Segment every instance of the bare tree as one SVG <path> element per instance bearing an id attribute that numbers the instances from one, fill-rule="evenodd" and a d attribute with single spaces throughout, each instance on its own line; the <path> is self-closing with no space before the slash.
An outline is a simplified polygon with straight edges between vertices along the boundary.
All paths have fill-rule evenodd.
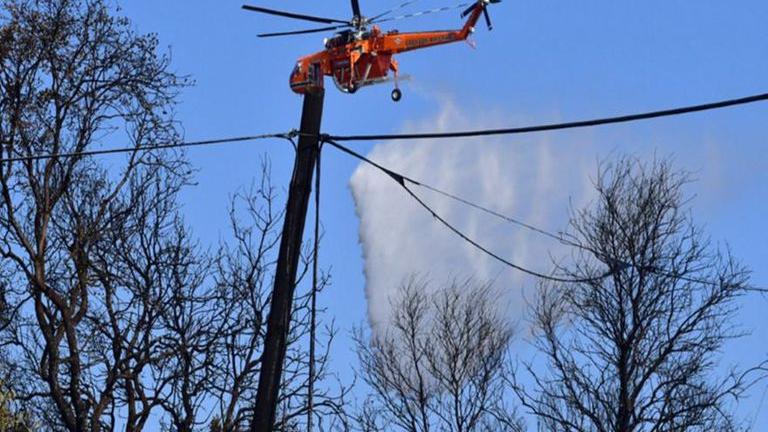
<path id="1" fill-rule="evenodd" d="M 358 414 L 358 427 L 365 431 L 372 431 L 397 429 L 411 432 L 444 431 L 522 431 L 522 425 L 507 402 L 508 388 L 505 384 L 505 363 L 513 333 L 510 323 L 501 317 L 494 301 L 494 291 L 488 286 L 468 281 L 451 285 L 431 296 L 426 282 L 411 279 L 401 287 L 401 295 L 392 305 L 393 311 L 391 321 L 371 335 L 356 331 L 356 340 L 362 378 L 373 390 Z"/>
<path id="2" fill-rule="evenodd" d="M 196 303 L 198 298 L 188 294 L 200 286 L 207 271 L 206 258 L 197 249 L 183 225 L 175 205 L 174 197 L 179 185 L 158 181 L 142 190 L 130 203 L 130 208 L 121 219 L 114 220 L 104 237 L 103 246 L 92 251 L 91 268 L 97 282 L 90 296 L 93 302 L 102 307 L 91 307 L 87 315 L 87 330 L 101 339 L 93 348 L 100 350 L 101 363 L 112 367 L 107 378 L 115 389 L 111 398 L 122 411 L 126 431 L 140 431 L 146 425 L 154 408 L 166 402 L 164 392 L 169 383 L 156 372 L 169 368 L 176 354 L 168 349 L 168 317 L 180 307 Z"/>
<path id="3" fill-rule="evenodd" d="M 278 198 L 270 180 L 268 163 L 263 163 L 261 181 L 246 194 L 238 194 L 233 201 L 230 213 L 233 242 L 222 245 L 217 254 L 215 285 L 217 310 L 221 312 L 217 330 L 218 340 L 213 387 L 222 431 L 245 430 L 253 414 L 253 405 L 260 367 L 270 296 L 274 275 L 283 211 L 277 209 Z M 312 263 L 310 250 L 305 247 L 296 283 L 303 286 L 294 302 L 283 377 L 278 403 L 277 430 L 300 430 L 306 417 L 309 359 L 306 342 L 310 331 L 310 288 L 306 277 Z M 336 421 L 346 425 L 345 398 L 349 389 L 339 385 L 332 391 L 328 380 L 332 378 L 328 370 L 329 350 L 336 332 L 331 322 L 320 335 L 325 336 L 318 342 L 322 349 L 316 357 L 317 380 L 328 385 L 316 387 L 314 407 L 318 423 Z M 330 280 L 326 273 L 319 282 L 318 290 L 322 291 Z"/>
<path id="4" fill-rule="evenodd" d="M 152 340 L 158 353 L 152 367 L 152 383 L 163 385 L 159 404 L 166 413 L 163 422 L 167 430 L 189 432 L 208 424 L 210 429 L 223 432 L 246 430 L 252 417 L 264 338 L 283 210 L 278 209 L 279 198 L 271 184 L 269 163 L 262 164 L 261 180 L 245 193 L 239 193 L 233 198 L 230 210 L 231 239 L 223 242 L 211 258 L 204 258 L 189 247 L 177 249 L 186 252 L 168 261 L 174 270 L 165 300 Z M 276 430 L 297 430 L 303 427 L 307 411 L 308 365 L 307 339 L 309 332 L 309 287 L 305 277 L 311 263 L 311 255 L 305 247 L 299 281 L 301 288 L 295 302 L 284 377 L 281 388 Z M 318 387 L 315 393 L 315 416 L 326 424 L 332 422 L 344 429 L 346 424 L 345 399 L 349 389 L 336 383 L 328 370 L 329 350 L 336 331 L 331 323 L 321 335 L 318 345 L 324 348 L 316 357 Z M 328 278 L 326 274 L 320 281 L 319 291 L 327 285 Z M 181 238 L 160 233 L 160 238 Z"/>
<path id="5" fill-rule="evenodd" d="M 0 258 L 9 275 L 8 304 L 14 320 L 4 335 L 18 398 L 34 407 L 51 430 L 94 431 L 114 427 L 119 393 L 131 411 L 145 384 L 136 386 L 148 361 L 150 328 L 155 317 L 153 298 L 147 287 L 165 256 L 153 257 L 141 249 L 147 232 L 164 227 L 166 214 L 150 220 L 153 205 L 169 207 L 188 170 L 182 157 L 173 151 L 156 154 L 141 151 L 149 145 L 178 139 L 171 112 L 181 81 L 168 70 L 168 59 L 156 53 L 156 37 L 135 35 L 126 19 L 113 17 L 103 0 L 5 0 L 0 19 L 0 137 L 2 158 L 23 158 L 0 165 Z M 85 156 L 66 157 L 97 147 L 108 137 L 131 143 L 135 149 L 120 168 L 108 169 Z M 126 268 L 146 279 L 141 286 L 133 284 Z M 142 423 L 148 411 L 135 412 L 130 422 Z M 131 253 L 153 261 L 132 263 Z"/>
<path id="6" fill-rule="evenodd" d="M 627 158 L 601 168 L 596 181 L 597 199 L 590 207 L 574 213 L 571 222 L 572 240 L 582 246 L 573 267 L 559 269 L 567 275 L 590 282 L 567 284 L 543 284 L 533 311 L 536 344 L 547 360 L 543 372 L 527 364 L 535 382 L 532 390 L 515 385 L 518 394 L 544 430 L 571 431 L 703 431 L 736 429 L 736 423 L 729 411 L 729 403 L 738 399 L 760 374 L 765 365 L 716 377 L 717 355 L 726 341 L 740 334 L 734 322 L 738 298 L 744 294 L 749 272 L 727 253 L 718 252 L 691 219 L 683 189 L 689 180 L 687 174 L 674 171 L 669 161 L 646 164 Z"/>
<path id="7" fill-rule="evenodd" d="M 191 174 L 181 152 L 143 150 L 153 144 L 179 141 L 173 111 L 176 95 L 186 81 L 168 71 L 169 58 L 157 54 L 157 38 L 134 34 L 127 19 L 115 18 L 104 0 L 4 0 L 0 24 L 0 157 L 11 160 L 0 165 L 0 283 L 0 372 L 22 406 L 29 409 L 47 430 L 87 431 L 113 430 L 119 422 L 129 431 L 142 431 L 158 411 L 169 430 L 190 431 L 210 422 L 214 405 L 221 430 L 231 431 L 243 429 L 259 368 L 277 235 L 275 227 L 282 219 L 267 177 L 256 195 L 242 197 L 250 223 L 233 218 L 234 243 L 224 244 L 214 256 L 200 249 L 179 213 L 176 196 Z M 306 414 L 308 298 L 306 289 L 297 302 L 282 398 L 281 423 L 296 426 Z M 79 153 L 96 148 L 108 138 L 134 145 L 123 164 L 103 164 Z M 332 392 L 326 384 L 316 392 L 316 415 L 343 420 L 345 386 Z M 328 351 L 334 332 L 332 325 L 320 345 L 327 349 L 317 357 L 318 380 L 328 378 Z"/>

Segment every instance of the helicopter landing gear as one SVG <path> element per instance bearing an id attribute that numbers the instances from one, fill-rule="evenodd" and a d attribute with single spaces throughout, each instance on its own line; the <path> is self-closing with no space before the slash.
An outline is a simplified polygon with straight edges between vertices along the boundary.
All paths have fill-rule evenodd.
<path id="1" fill-rule="evenodd" d="M 389 68 L 394 74 L 393 81 L 394 79 L 394 88 L 391 93 L 391 97 L 394 102 L 398 102 L 402 97 L 402 93 L 399 87 L 399 67 L 397 61 L 391 57 Z"/>
<path id="2" fill-rule="evenodd" d="M 391 92 L 391 97 L 394 102 L 398 102 L 402 97 L 402 93 L 400 89 L 396 88 Z"/>

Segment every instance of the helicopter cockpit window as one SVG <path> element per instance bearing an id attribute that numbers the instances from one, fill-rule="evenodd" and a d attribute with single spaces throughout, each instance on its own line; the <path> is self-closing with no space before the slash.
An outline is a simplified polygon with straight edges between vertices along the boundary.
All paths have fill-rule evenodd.
<path id="1" fill-rule="evenodd" d="M 342 37 L 340 36 L 336 36 L 327 40 L 326 44 L 326 48 L 335 48 L 344 45 L 344 41 Z"/>
<path id="2" fill-rule="evenodd" d="M 319 63 L 313 63 L 309 65 L 309 79 L 313 84 L 317 84 L 321 81 L 322 77 L 322 75 Z"/>
<path id="3" fill-rule="evenodd" d="M 329 49 L 332 48 L 336 48 L 341 47 L 353 41 L 354 39 L 352 32 L 348 31 L 344 31 L 339 33 L 338 33 L 333 37 L 325 41 L 325 47 Z"/>
<path id="4" fill-rule="evenodd" d="M 297 63 L 294 68 L 292 72 L 292 76 L 294 76 L 300 73 L 301 71 L 301 64 L 299 63 Z"/>

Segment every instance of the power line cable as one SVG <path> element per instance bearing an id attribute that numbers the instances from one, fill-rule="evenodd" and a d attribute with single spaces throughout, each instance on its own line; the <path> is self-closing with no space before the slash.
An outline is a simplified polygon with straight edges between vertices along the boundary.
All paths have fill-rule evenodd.
<path id="1" fill-rule="evenodd" d="M 666 117 L 754 103 L 768 100 L 768 93 L 704 104 L 637 114 L 573 122 L 541 125 L 513 128 L 480 130 L 440 133 L 367 135 L 354 135 L 348 136 L 321 134 L 319 139 L 379 169 L 394 179 L 405 188 L 407 192 L 444 225 L 473 245 L 498 260 L 512 267 L 535 276 L 557 281 L 557 279 L 522 268 L 500 257 L 469 238 L 438 215 L 409 188 L 405 185 L 404 181 L 420 186 L 515 224 L 552 238 L 571 246 L 583 249 L 601 255 L 585 246 L 497 212 L 485 207 L 390 170 L 339 144 L 334 141 L 359 141 L 409 139 L 440 139 L 529 133 L 588 127 Z M 20 156 L 0 159 L 0 163 L 5 163 L 101 155 L 214 145 L 277 138 L 285 139 L 291 142 L 295 148 L 294 137 L 301 135 L 296 130 L 285 133 L 266 134 L 197 141 L 170 143 L 144 147 L 127 147 L 66 153 Z M 657 268 L 647 268 L 650 272 L 690 282 L 718 286 L 722 283 L 709 280 L 689 277 Z M 617 260 L 606 260 L 623 268 L 636 266 Z M 750 290 L 766 293 L 768 288 L 756 287 L 745 287 Z M 576 280 L 560 280 L 574 282 Z"/>
<path id="2" fill-rule="evenodd" d="M 407 181 L 463 204 L 493 216 L 502 220 L 559 241 L 566 245 L 587 251 L 605 260 L 628 267 L 638 268 L 639 266 L 608 256 L 590 247 L 569 239 L 565 237 L 561 234 L 559 235 L 498 212 L 487 207 L 450 193 L 425 183 L 408 178 Z M 653 266 L 646 266 L 641 269 L 655 274 L 693 283 L 697 283 L 715 286 L 721 286 L 725 284 L 723 283 L 701 278 L 697 278 L 683 275 Z M 768 292 L 768 288 L 750 286 L 743 287 L 748 290 Z"/>
<path id="3" fill-rule="evenodd" d="M 587 251 L 602 259 L 615 265 L 636 268 L 640 267 L 630 263 L 616 258 L 607 256 L 603 253 L 596 250 L 590 247 L 569 239 L 565 237 L 534 226 L 520 220 L 501 213 L 457 195 L 450 193 L 420 181 L 409 178 L 405 179 L 411 183 L 483 212 L 505 221 L 559 241 L 566 245 Z M 664 276 L 692 283 L 696 283 L 719 287 L 725 285 L 724 283 L 702 278 L 697 278 L 683 275 L 654 266 L 646 266 L 641 269 L 662 276 Z M 747 291 L 768 292 L 768 288 L 752 286 L 742 286 Z"/>
<path id="4" fill-rule="evenodd" d="M 467 199 L 391 170 L 348 148 L 332 141 L 327 142 L 338 149 L 380 170 L 398 182 L 420 205 L 428 210 L 431 214 L 455 233 L 495 258 L 519 270 L 532 274 L 527 271 L 497 256 L 467 237 L 449 224 L 438 215 L 419 197 L 405 184 L 406 182 L 426 189 L 505 221 L 559 241 L 566 245 L 587 251 L 599 257 L 617 271 L 629 268 L 639 268 L 637 265 L 612 257 L 580 243 L 509 216 Z M 647 266 L 641 269 L 655 274 L 683 281 L 719 287 L 725 283 L 711 280 L 683 275 L 660 268 Z M 744 290 L 767 293 L 768 288 L 752 286 L 742 286 Z M 615 272 L 606 273 L 602 278 L 595 278 L 583 281 L 592 281 L 596 279 L 601 279 Z M 571 282 L 578 282 L 575 280 L 567 280 Z M 539 273 L 533 275 L 539 277 Z"/>
<path id="5" fill-rule="evenodd" d="M 638 268 L 639 266 L 608 256 L 590 247 L 569 239 L 561 235 L 555 234 L 493 210 L 489 208 L 456 195 L 437 188 L 425 183 L 411 179 L 407 179 L 409 182 L 476 209 L 491 215 L 505 221 L 538 233 L 559 241 L 566 245 L 587 251 L 607 261 L 626 267 Z M 692 283 L 696 283 L 719 287 L 725 285 L 724 283 L 702 278 L 698 278 L 687 276 L 660 268 L 655 266 L 646 266 L 641 269 L 655 274 L 672 278 Z M 743 286 L 747 291 L 768 292 L 768 288 L 753 286 Z"/>
<path id="6" fill-rule="evenodd" d="M 341 141 L 362 141 L 412 139 L 439 139 L 520 134 L 559 130 L 591 127 L 612 124 L 633 122 L 657 118 L 675 116 L 761 102 L 768 100 L 768 93 L 764 93 L 740 98 L 662 110 L 642 113 L 579 121 L 538 125 L 510 128 L 431 133 L 393 134 L 358 135 L 335 135 L 325 134 L 320 137 L 324 140 Z"/>
<path id="7" fill-rule="evenodd" d="M 597 251 L 589 247 L 568 239 L 561 234 L 556 234 L 546 230 L 536 227 L 525 222 L 507 215 L 498 212 L 480 204 L 470 201 L 467 199 L 440 189 L 420 181 L 409 179 L 410 182 L 416 185 L 468 206 L 512 224 L 516 225 L 556 240 L 567 245 L 588 251 L 592 253 L 600 255 Z"/>
<path id="8" fill-rule="evenodd" d="M 437 133 L 398 134 L 354 135 L 342 135 L 320 134 L 321 141 L 360 141 L 383 140 L 412 139 L 438 139 L 517 134 L 530 133 L 597 126 L 610 124 L 623 123 L 711 110 L 754 103 L 768 100 L 768 93 L 764 93 L 746 97 L 678 108 L 635 114 L 613 117 L 571 122 L 539 125 L 511 128 L 477 130 Z M 0 163 L 89 156 L 131 152 L 222 144 L 272 138 L 291 139 L 301 134 L 294 130 L 287 133 L 266 134 L 209 140 L 163 144 L 139 148 L 131 147 L 53 154 L 19 156 L 0 159 Z"/>
<path id="9" fill-rule="evenodd" d="M 234 137 L 218 139 L 196 141 L 168 143 L 142 147 L 124 147 L 108 149 L 52 154 L 31 155 L 25 156 L 18 156 L 0 159 L 0 163 L 9 163 L 13 162 L 45 160 L 57 158 L 69 158 L 122 153 L 143 152 L 165 149 L 194 147 L 216 145 L 228 143 L 235 143 L 274 138 L 278 138 L 290 140 L 296 135 L 295 130 L 287 133 L 266 134 Z"/>
<path id="10" fill-rule="evenodd" d="M 362 155 L 331 140 L 326 140 L 325 142 L 348 154 L 365 162 L 377 168 L 386 174 L 400 185 L 406 192 L 413 199 L 439 222 L 463 240 L 482 252 L 507 266 L 526 274 L 542 279 L 556 282 L 567 283 L 590 283 L 602 280 L 622 269 L 619 268 L 613 268 L 602 274 L 596 277 L 584 278 L 565 278 L 538 272 L 524 267 L 514 263 L 502 257 L 476 241 L 460 230 L 445 219 L 434 209 L 424 202 L 412 189 L 408 187 L 407 183 L 416 183 L 412 180 L 398 173 L 384 167 L 376 163 Z"/>
<path id="11" fill-rule="evenodd" d="M 683 275 L 661 268 L 653 266 L 649 266 L 642 269 L 658 275 L 680 280 L 691 283 L 695 283 L 717 287 L 740 287 L 742 290 L 766 294 L 768 292 L 768 287 L 754 286 L 750 285 L 730 284 L 723 281 L 714 281 L 709 279 L 692 277 Z"/>
<path id="12" fill-rule="evenodd" d="M 603 254 L 589 247 L 568 239 L 562 236 L 534 226 L 520 220 L 493 210 L 487 207 L 433 186 L 421 181 L 409 177 L 385 167 L 371 160 L 352 150 L 337 143 L 330 143 L 337 148 L 371 165 L 397 179 L 400 178 L 412 184 L 434 192 L 463 204 L 481 211 L 508 222 L 522 227 L 559 241 L 567 245 L 591 252 L 593 254 L 602 256 Z M 630 265 L 619 260 L 611 259 L 612 262 L 627 266 Z"/>
<path id="13" fill-rule="evenodd" d="M 402 181 L 401 185 L 411 197 L 415 200 L 437 220 L 447 228 L 477 249 L 504 264 L 512 268 L 535 277 L 551 281 L 563 283 L 590 283 L 602 280 L 618 271 L 618 269 L 612 269 L 596 277 L 584 278 L 565 278 L 549 275 L 534 271 L 513 263 L 493 252 L 468 236 L 446 220 L 427 204 Z"/>
<path id="14" fill-rule="evenodd" d="M 320 222 L 320 214 L 321 172 L 322 150 L 323 146 L 321 142 L 318 147 L 316 164 L 315 169 L 315 196 L 314 234 L 312 280 L 310 319 L 309 364 L 308 379 L 307 430 L 311 432 L 313 429 L 314 403 L 314 392 L 316 376 L 316 338 L 317 304 L 317 297 L 319 281 L 318 270 L 319 266 Z"/>

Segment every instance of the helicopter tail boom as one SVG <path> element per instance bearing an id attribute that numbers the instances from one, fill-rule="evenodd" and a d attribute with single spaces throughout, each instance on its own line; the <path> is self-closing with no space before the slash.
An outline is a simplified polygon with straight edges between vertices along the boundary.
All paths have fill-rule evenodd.
<path id="1" fill-rule="evenodd" d="M 462 28 L 457 30 L 437 31 L 402 33 L 391 33 L 387 35 L 383 48 L 393 53 L 398 53 L 465 40 L 471 35 L 475 27 L 481 16 L 485 16 L 489 29 L 492 29 L 486 8 L 489 3 L 497 3 L 501 0 L 479 0 L 463 12 L 462 16 L 468 16 L 467 20 Z"/>

